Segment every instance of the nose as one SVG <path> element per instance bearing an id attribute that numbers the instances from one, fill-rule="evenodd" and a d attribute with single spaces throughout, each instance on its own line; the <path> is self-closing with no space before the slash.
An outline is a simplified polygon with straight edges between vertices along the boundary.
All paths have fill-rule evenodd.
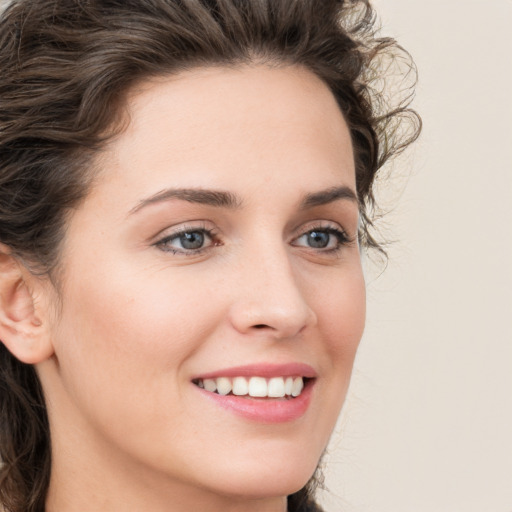
<path id="1" fill-rule="evenodd" d="M 235 286 L 235 298 L 231 306 L 230 314 L 231 324 L 242 334 L 260 335 L 277 339 L 293 338 L 306 329 L 315 325 L 317 321 L 316 314 L 308 302 L 304 292 L 294 272 L 285 249 L 279 252 L 255 255 L 250 259 L 244 261 L 238 274 Z"/>

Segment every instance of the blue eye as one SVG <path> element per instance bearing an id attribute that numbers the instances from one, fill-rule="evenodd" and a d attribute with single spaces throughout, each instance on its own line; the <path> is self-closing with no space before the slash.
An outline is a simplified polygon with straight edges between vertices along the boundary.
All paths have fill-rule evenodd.
<path id="1" fill-rule="evenodd" d="M 211 232 L 205 229 L 186 229 L 166 237 L 158 241 L 155 245 L 163 250 L 175 253 L 192 254 L 197 253 L 213 244 L 212 236 Z"/>
<path id="2" fill-rule="evenodd" d="M 341 248 L 341 246 L 349 242 L 349 238 L 343 231 L 333 228 L 315 228 L 303 234 L 297 238 L 294 244 L 295 245 L 323 251 L 335 251 Z"/>
<path id="3" fill-rule="evenodd" d="M 333 235 L 325 232 L 319 231 L 311 231 L 305 235 L 308 245 L 313 248 L 317 248 L 322 249 L 328 247 L 330 242 Z"/>
<path id="4" fill-rule="evenodd" d="M 180 235 L 177 238 L 182 247 L 182 248 L 190 250 L 196 250 L 204 246 L 205 238 L 205 234 L 202 232 L 197 231 L 193 232 L 187 232 Z"/>

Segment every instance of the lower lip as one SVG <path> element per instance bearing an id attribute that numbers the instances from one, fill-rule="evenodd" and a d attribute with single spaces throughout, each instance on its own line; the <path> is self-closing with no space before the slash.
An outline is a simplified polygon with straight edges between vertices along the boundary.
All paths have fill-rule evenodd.
<path id="1" fill-rule="evenodd" d="M 310 379 L 299 396 L 291 399 L 274 399 L 270 398 L 262 399 L 254 399 L 246 396 L 226 395 L 221 395 L 196 387 L 206 398 L 212 401 L 221 407 L 249 420 L 262 423 L 284 423 L 296 420 L 303 416 L 306 412 L 311 401 L 314 381 Z"/>

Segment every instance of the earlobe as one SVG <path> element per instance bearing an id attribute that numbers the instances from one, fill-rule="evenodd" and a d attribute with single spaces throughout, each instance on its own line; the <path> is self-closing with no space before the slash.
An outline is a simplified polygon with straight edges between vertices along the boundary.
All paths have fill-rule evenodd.
<path id="1" fill-rule="evenodd" d="M 46 322 L 43 317 L 44 312 L 37 308 L 37 302 L 29 285 L 29 279 L 35 279 L 17 260 L 5 245 L 0 244 L 0 340 L 15 357 L 26 364 L 35 364 L 43 361 L 52 355 L 53 350 Z"/>

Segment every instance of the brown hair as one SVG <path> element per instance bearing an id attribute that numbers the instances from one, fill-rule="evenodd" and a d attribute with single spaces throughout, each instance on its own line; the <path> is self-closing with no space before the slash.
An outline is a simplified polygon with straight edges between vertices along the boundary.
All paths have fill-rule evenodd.
<path id="1" fill-rule="evenodd" d="M 379 64 L 383 56 L 402 55 L 413 69 L 406 53 L 392 39 L 377 37 L 374 11 L 367 0 L 14 0 L 0 18 L 0 241 L 33 271 L 58 279 L 58 256 L 67 214 L 86 195 L 93 175 L 92 158 L 119 126 L 119 115 L 126 93 L 137 82 L 152 76 L 171 74 L 203 65 L 236 65 L 255 62 L 300 65 L 312 71 L 329 86 L 347 121 L 353 142 L 356 167 L 356 181 L 361 213 L 360 241 L 366 247 L 380 248 L 371 233 L 374 202 L 373 185 L 377 172 L 390 157 L 405 148 L 419 134 L 420 120 L 408 107 L 410 96 L 392 106 L 376 85 L 385 73 Z M 19 362 L 0 344 L 0 493 L 0 503 L 10 512 L 43 512 L 50 474 L 50 435 L 42 391 L 33 367 Z M 315 510 L 311 484 L 289 498 L 290 511 Z"/>

